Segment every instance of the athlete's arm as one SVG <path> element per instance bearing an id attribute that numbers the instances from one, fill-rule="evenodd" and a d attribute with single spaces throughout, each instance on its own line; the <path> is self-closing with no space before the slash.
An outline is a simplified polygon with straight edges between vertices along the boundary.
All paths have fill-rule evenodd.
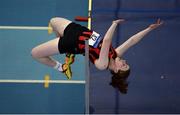
<path id="1" fill-rule="evenodd" d="M 159 18 L 156 23 L 152 24 L 147 28 L 134 35 L 131 37 L 121 45 L 115 49 L 117 53 L 118 57 L 121 57 L 128 49 L 136 44 L 146 35 L 151 31 L 160 26 L 163 22 L 159 21 L 161 20 Z"/>
<path id="2" fill-rule="evenodd" d="M 107 68 L 109 63 L 108 54 L 109 56 L 109 50 L 112 40 L 114 33 L 116 28 L 119 23 L 125 21 L 122 19 L 118 19 L 120 20 L 113 21 L 112 25 L 110 27 L 106 33 L 103 40 L 100 53 L 99 57 L 100 58 L 95 61 L 95 65 L 98 69 L 103 70 Z"/>

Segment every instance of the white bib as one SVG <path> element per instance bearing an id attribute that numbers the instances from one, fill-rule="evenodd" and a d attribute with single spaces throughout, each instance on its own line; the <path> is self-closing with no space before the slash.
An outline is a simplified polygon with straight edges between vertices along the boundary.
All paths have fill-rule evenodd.
<path id="1" fill-rule="evenodd" d="M 89 40 L 88 41 L 90 46 L 94 46 L 92 47 L 97 48 L 98 45 L 102 39 L 101 35 L 97 33 L 94 31 L 93 31 L 92 35 L 91 35 Z"/>

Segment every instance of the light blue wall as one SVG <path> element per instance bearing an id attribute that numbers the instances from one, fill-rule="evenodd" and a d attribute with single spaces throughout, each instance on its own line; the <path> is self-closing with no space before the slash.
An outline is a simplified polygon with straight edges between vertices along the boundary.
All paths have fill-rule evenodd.
<path id="1" fill-rule="evenodd" d="M 29 84 L 24 83 L 20 84 L 16 83 L 0 83 L 0 113 L 40 113 L 44 114 L 49 113 L 84 113 L 85 107 L 85 100 L 84 95 L 85 93 L 84 84 L 50 84 L 49 88 L 47 89 L 44 88 L 44 84 L 28 83 Z M 45 75 L 49 74 L 52 80 L 67 80 L 64 74 L 58 72 L 53 69 L 43 65 L 42 65 L 31 58 L 31 49 L 37 45 L 52 39 L 56 36 L 54 35 L 48 35 L 47 30 L 0 30 L 0 79 L 3 80 L 7 79 L 32 80 L 43 80 Z M 87 7 L 88 5 L 86 0 L 0 0 L 0 26 L 47 26 L 50 18 L 58 16 L 67 18 L 74 21 L 74 17 L 78 15 L 83 16 L 87 16 Z M 73 76 L 72 80 L 85 80 L 84 61 L 84 57 L 77 54 L 75 62 L 72 66 Z M 58 55 L 54 57 L 63 63 L 64 61 L 64 55 Z M 88 23 L 81 23 L 85 25 Z"/>

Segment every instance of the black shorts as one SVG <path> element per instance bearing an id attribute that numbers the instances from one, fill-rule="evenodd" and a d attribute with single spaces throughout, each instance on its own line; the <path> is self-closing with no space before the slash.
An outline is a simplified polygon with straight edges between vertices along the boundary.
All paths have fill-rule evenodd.
<path id="1" fill-rule="evenodd" d="M 81 36 L 84 31 L 89 31 L 89 29 L 85 27 L 78 24 L 71 22 L 73 23 L 71 23 L 65 28 L 64 32 L 64 36 L 59 39 L 58 47 L 60 54 L 65 53 L 69 53 L 76 54 L 80 53 L 78 51 L 78 41 L 80 34 Z"/>

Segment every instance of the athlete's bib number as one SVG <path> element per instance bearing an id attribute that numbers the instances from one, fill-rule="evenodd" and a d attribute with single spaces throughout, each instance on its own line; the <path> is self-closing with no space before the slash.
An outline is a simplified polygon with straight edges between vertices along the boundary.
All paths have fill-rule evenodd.
<path id="1" fill-rule="evenodd" d="M 96 33 L 94 30 L 89 40 L 89 45 L 94 46 L 92 47 L 97 48 L 98 45 L 102 39 L 103 38 L 99 35 L 101 34 Z"/>

